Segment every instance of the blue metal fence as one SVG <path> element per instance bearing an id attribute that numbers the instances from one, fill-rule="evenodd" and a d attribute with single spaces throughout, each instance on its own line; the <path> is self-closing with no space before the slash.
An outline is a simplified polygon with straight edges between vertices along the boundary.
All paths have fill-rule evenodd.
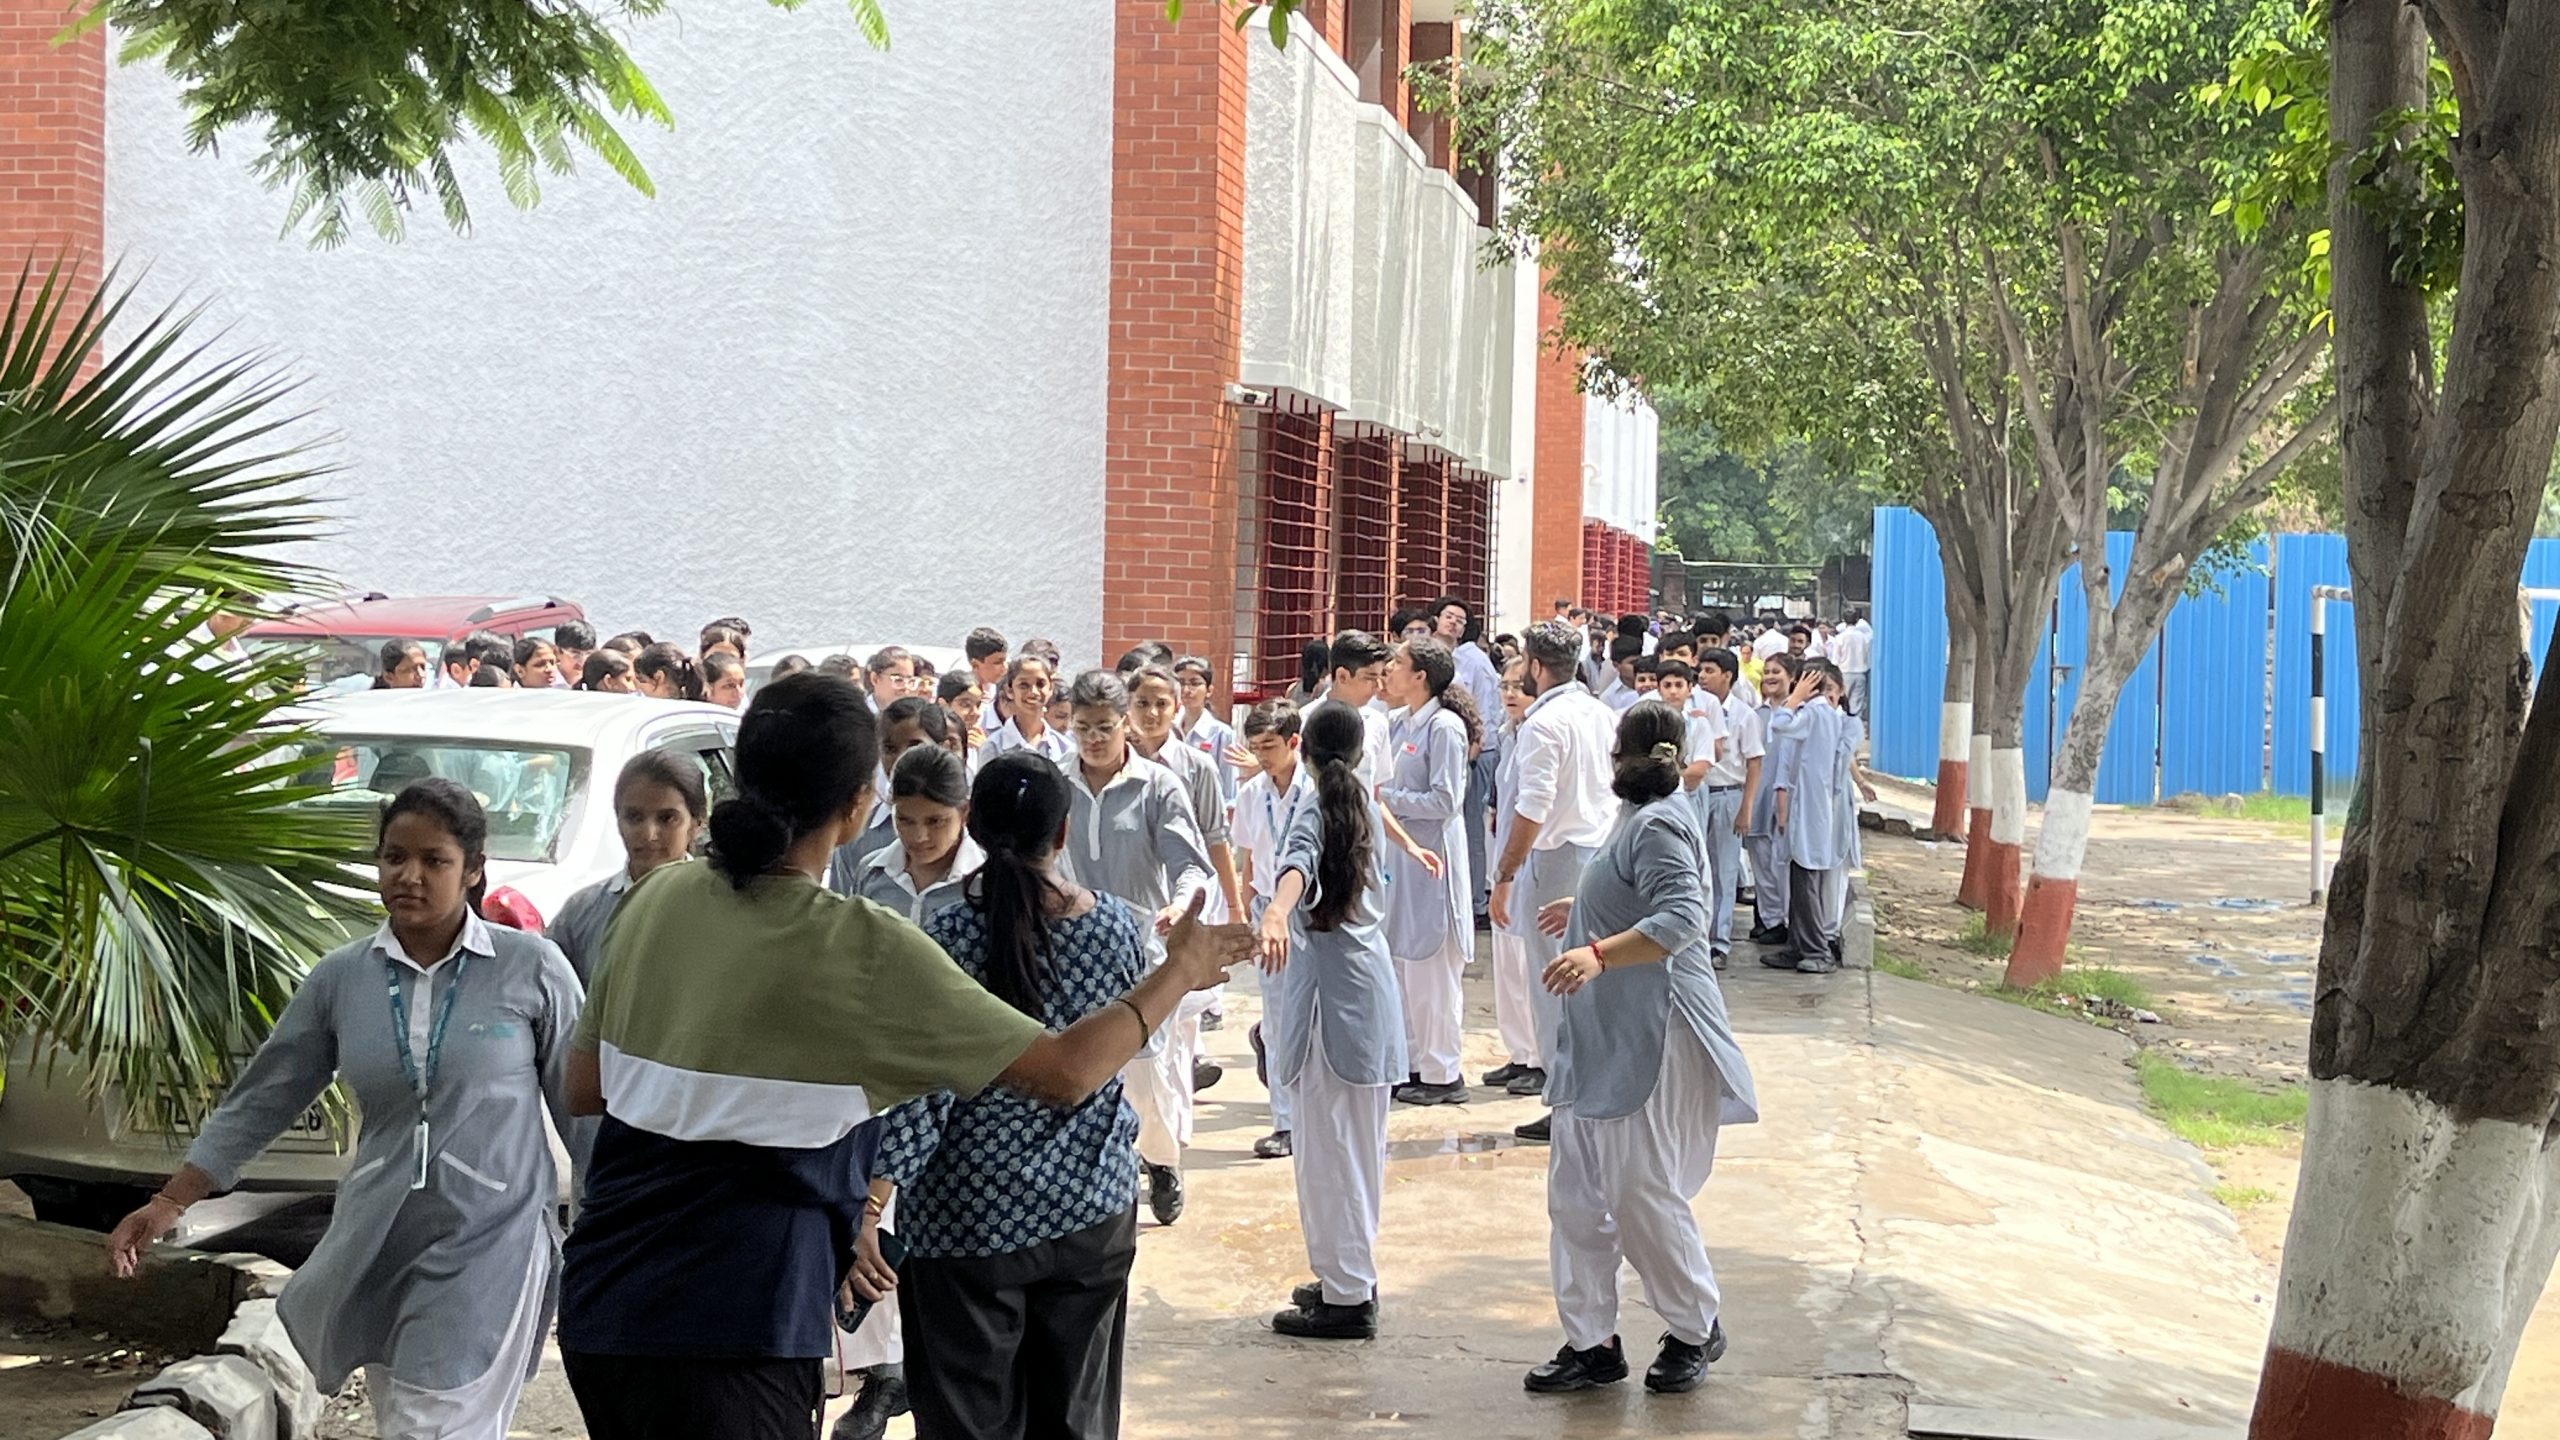
<path id="1" fill-rule="evenodd" d="M 2142 804 L 2179 793 L 2308 793 L 2308 639 L 2312 588 L 2350 584 L 2342 536 L 2292 533 L 2253 546 L 2247 563 L 2211 577 L 2173 608 L 2162 636 L 2127 683 L 2110 726 L 2096 788 L 2101 802 Z M 1913 510 L 1886 506 L 1877 510 L 1872 591 L 1876 640 L 1870 724 L 1875 768 L 1899 776 L 1934 777 L 1945 654 L 1944 594 L 1934 530 Z M 2077 697 L 2084 662 L 2085 606 L 2075 568 L 2064 576 L 2026 699 L 2024 747 L 2029 795 L 2041 801 L 2049 784 L 2051 757 Z M 2352 601 L 2329 604 L 2328 773 L 2341 793 L 2354 776 L 2360 708 Z M 2536 540 L 2529 549 L 2520 582 L 2532 588 L 2560 588 L 2560 540 Z M 2560 602 L 2533 605 L 2531 651 L 2539 668 L 2560 621 Z M 2132 550 L 2129 532 L 2109 535 L 2111 570 L 2120 583 Z"/>

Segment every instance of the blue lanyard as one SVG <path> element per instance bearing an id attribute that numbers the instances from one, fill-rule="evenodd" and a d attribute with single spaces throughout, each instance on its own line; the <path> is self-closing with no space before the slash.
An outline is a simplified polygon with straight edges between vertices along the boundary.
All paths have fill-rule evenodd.
<path id="1" fill-rule="evenodd" d="M 1275 818 L 1278 791 L 1276 786 L 1265 794 L 1266 824 L 1272 826 L 1271 839 L 1275 847 L 1285 847 L 1285 841 L 1304 796 L 1299 784 L 1294 779 L 1290 788 L 1290 802 L 1285 818 Z"/>
<path id="2" fill-rule="evenodd" d="M 429 1095 L 440 1066 L 441 1047 L 470 957 L 468 951 L 458 951 L 450 961 L 453 971 L 433 1020 L 423 1072 L 411 1052 L 409 1037 L 409 1010 L 400 979 L 398 962 L 387 960 L 387 990 L 397 1052 L 403 1073 L 419 1104 L 419 1113 L 414 1132 L 415 1158 L 410 1190 L 417 1191 L 426 1188 L 432 1140 L 428 1109 Z"/>

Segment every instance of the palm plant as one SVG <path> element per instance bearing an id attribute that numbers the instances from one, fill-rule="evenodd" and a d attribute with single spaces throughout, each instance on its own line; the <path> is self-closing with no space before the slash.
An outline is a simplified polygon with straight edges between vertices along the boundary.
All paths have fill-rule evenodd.
<path id="1" fill-rule="evenodd" d="M 317 956 L 342 936 L 361 906 L 342 885 L 366 838 L 346 819 L 296 807 L 317 789 L 300 785 L 290 710 L 295 661 L 227 656 L 211 626 L 258 596 L 310 580 L 282 550 L 317 531 L 307 483 L 318 473 L 284 436 L 283 383 L 257 358 L 222 358 L 190 337 L 197 315 L 172 309 L 125 323 L 130 294 L 111 274 L 95 298 L 76 300 L 70 275 L 22 271 L 0 330 L 0 1051 L 25 1041 L 161 1122 L 202 1114 Z"/>

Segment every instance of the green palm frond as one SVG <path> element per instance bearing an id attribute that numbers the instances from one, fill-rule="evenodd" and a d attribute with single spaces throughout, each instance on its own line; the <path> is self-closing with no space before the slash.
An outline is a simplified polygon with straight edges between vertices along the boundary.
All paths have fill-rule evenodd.
<path id="1" fill-rule="evenodd" d="M 318 526 L 303 489 L 313 473 L 279 437 L 281 385 L 259 364 L 220 358 L 189 339 L 193 316 L 169 311 L 107 337 L 126 300 L 114 287 L 74 312 L 60 274 L 22 278 L 0 332 L 0 677 L 0 1045 L 30 1034 L 80 1066 L 84 1082 L 179 1117 L 199 1114 L 272 1021 L 311 961 L 363 921 L 366 908 L 346 864 L 367 842 L 360 823 L 296 805 L 326 786 L 302 785 L 301 734 L 288 722 L 296 660 L 224 658 L 207 625 L 238 593 L 277 588 L 304 577 L 275 551 Z"/>

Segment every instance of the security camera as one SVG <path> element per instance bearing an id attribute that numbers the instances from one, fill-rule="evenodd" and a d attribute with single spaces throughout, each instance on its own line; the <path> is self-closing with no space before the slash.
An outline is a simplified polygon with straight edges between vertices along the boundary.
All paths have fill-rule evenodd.
<path id="1" fill-rule="evenodd" d="M 1270 392 L 1230 382 L 1224 389 L 1224 397 L 1227 403 L 1240 406 L 1260 406 L 1270 403 L 1271 397 Z"/>

